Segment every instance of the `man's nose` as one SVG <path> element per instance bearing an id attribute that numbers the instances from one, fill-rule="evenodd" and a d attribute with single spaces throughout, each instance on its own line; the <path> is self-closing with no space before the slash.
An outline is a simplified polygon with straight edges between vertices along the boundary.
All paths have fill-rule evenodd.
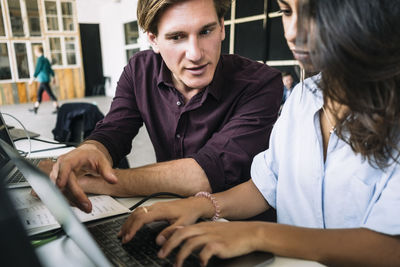
<path id="1" fill-rule="evenodd" d="M 200 60 L 202 57 L 202 50 L 200 46 L 199 39 L 195 37 L 191 38 L 189 38 L 189 39 L 186 51 L 186 58 L 190 60 L 195 62 Z"/>

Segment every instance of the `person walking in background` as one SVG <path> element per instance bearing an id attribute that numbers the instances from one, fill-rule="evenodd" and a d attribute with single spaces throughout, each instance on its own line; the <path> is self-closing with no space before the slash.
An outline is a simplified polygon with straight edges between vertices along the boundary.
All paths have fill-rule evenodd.
<path id="1" fill-rule="evenodd" d="M 284 87 L 283 97 L 282 101 L 282 105 L 285 102 L 292 92 L 293 89 L 295 85 L 293 77 L 291 73 L 287 72 L 283 72 L 282 75 L 282 79 Z"/>
<path id="2" fill-rule="evenodd" d="M 56 81 L 54 72 L 49 61 L 43 54 L 43 47 L 40 46 L 35 49 L 35 54 L 38 58 L 35 70 L 34 77 L 30 82 L 31 85 L 36 78 L 40 83 L 38 92 L 37 93 L 37 100 L 34 104 L 34 108 L 29 110 L 37 114 L 38 109 L 42 99 L 43 92 L 46 91 L 49 95 L 53 102 L 53 106 L 55 107 L 55 111 L 52 112 L 56 114 L 59 108 L 56 96 L 54 94 L 51 89 L 50 84 L 51 76 L 53 76 L 53 85 Z"/>

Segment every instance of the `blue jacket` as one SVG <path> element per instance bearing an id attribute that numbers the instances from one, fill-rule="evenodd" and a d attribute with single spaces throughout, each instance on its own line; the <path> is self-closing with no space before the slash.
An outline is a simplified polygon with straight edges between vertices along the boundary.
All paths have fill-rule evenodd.
<path id="1" fill-rule="evenodd" d="M 34 77 L 38 79 L 39 82 L 49 82 L 50 80 L 50 75 L 54 77 L 54 72 L 51 67 L 49 60 L 42 55 L 38 58 L 34 75 Z"/>

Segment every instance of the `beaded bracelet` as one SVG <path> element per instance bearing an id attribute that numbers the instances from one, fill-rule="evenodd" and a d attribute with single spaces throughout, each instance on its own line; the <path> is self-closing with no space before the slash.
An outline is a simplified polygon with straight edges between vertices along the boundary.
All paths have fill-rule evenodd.
<path id="1" fill-rule="evenodd" d="M 220 208 L 214 196 L 207 192 L 200 192 L 196 193 L 195 197 L 203 197 L 207 198 L 211 201 L 213 205 L 215 210 L 215 214 L 214 215 L 211 219 L 213 221 L 215 221 L 219 219 L 220 213 Z"/>

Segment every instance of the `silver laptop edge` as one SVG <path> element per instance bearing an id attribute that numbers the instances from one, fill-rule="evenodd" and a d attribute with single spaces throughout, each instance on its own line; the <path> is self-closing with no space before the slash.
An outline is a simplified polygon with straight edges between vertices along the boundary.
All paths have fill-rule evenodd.
<path id="1" fill-rule="evenodd" d="M 58 189 L 51 181 L 48 176 L 39 170 L 16 152 L 4 141 L 0 139 L 0 145 L 3 150 L 23 174 L 42 201 L 47 207 L 66 233 L 85 254 L 89 258 L 93 261 L 96 266 L 112 266 L 110 263 L 86 229 L 81 223 L 72 210 L 60 191 Z"/>
<path id="2" fill-rule="evenodd" d="M 10 134 L 10 133 L 2 115 L 1 111 L 0 114 L 0 133 L 4 131 L 5 135 L 1 134 L 1 137 L 5 137 L 4 138 L 6 142 L 7 143 L 14 148 L 15 148 L 15 146 Z"/>

